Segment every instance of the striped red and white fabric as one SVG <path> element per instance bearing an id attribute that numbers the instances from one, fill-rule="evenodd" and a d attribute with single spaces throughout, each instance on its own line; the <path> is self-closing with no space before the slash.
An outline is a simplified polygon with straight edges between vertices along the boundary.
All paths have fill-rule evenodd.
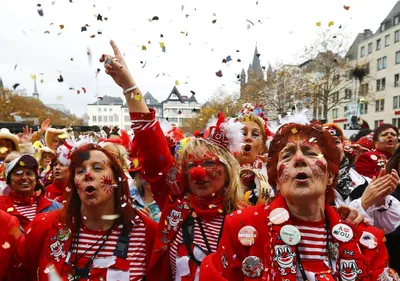
<path id="1" fill-rule="evenodd" d="M 135 220 L 136 223 L 131 232 L 127 260 L 130 260 L 130 270 L 129 275 L 130 281 L 140 281 L 146 274 L 146 246 L 145 233 L 146 229 L 144 223 L 140 220 Z M 102 240 L 89 250 L 88 249 L 102 237 L 105 232 L 101 231 L 93 231 L 86 228 L 81 228 L 79 235 L 79 245 L 73 244 L 74 254 L 76 248 L 79 256 L 85 253 L 85 257 L 91 258 L 103 241 Z M 96 258 L 112 257 L 115 249 L 120 232 L 120 231 L 117 227 L 107 239 L 103 247 L 98 254 Z"/>
<path id="2" fill-rule="evenodd" d="M 299 230 L 301 234 L 301 239 L 298 245 L 300 255 L 302 260 L 325 260 L 327 256 L 327 233 L 325 225 L 325 220 L 317 222 L 306 222 L 296 223 L 296 226 Z"/>
<path id="3" fill-rule="evenodd" d="M 18 212 L 31 221 L 34 219 L 37 213 L 37 203 L 35 202 L 31 205 L 16 205 L 18 204 L 14 202 L 14 207 Z"/>
<path id="4" fill-rule="evenodd" d="M 157 120 L 132 120 L 132 123 L 131 128 L 136 131 L 139 130 L 143 130 L 149 128 L 150 128 L 156 124 Z"/>
<path id="5" fill-rule="evenodd" d="M 213 220 L 207 221 L 201 220 L 204 231 L 208 240 L 209 245 L 210 245 L 212 252 L 216 252 L 219 234 L 222 227 L 224 216 L 220 215 L 212 219 Z M 169 256 L 170 264 L 172 272 L 173 280 L 175 280 L 176 272 L 176 268 L 177 250 L 178 246 L 183 243 L 182 227 L 177 234 L 174 240 L 171 244 L 170 252 Z M 198 246 L 203 250 L 207 251 L 207 247 L 205 243 L 198 224 L 197 220 L 194 220 L 195 224 L 194 231 L 194 244 Z"/>

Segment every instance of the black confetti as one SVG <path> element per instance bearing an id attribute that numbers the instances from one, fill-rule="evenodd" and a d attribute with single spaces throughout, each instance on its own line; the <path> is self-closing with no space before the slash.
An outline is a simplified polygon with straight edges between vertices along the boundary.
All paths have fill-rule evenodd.
<path id="1" fill-rule="evenodd" d="M 159 20 L 159 17 L 158 16 L 154 16 L 152 19 L 152 21 L 157 20 Z"/>
<path id="2" fill-rule="evenodd" d="M 61 83 L 62 82 L 64 81 L 63 76 L 60 74 L 58 79 L 56 80 Z"/>
<path id="3" fill-rule="evenodd" d="M 102 21 L 103 21 L 103 19 L 101 15 L 102 14 L 98 14 L 97 16 L 97 20 Z"/>
<path id="4" fill-rule="evenodd" d="M 87 27 L 86 26 L 82 26 L 84 27 L 81 27 L 81 32 L 87 31 Z"/>
<path id="5" fill-rule="evenodd" d="M 215 19 L 211 22 L 214 24 L 218 21 Z"/>
<path id="6" fill-rule="evenodd" d="M 16 83 L 12 86 L 15 91 L 16 89 L 20 84 L 18 83 Z"/>

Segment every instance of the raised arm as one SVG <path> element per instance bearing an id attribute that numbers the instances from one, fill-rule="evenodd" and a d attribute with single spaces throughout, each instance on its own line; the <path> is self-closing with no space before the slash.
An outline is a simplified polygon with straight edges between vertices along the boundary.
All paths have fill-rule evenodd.
<path id="1" fill-rule="evenodd" d="M 161 128 L 159 123 L 156 119 L 154 110 L 148 108 L 144 101 L 140 90 L 134 80 L 127 66 L 122 54 L 114 41 L 110 42 L 114 52 L 114 56 L 104 55 L 100 58 L 100 62 L 104 62 L 106 73 L 112 77 L 116 83 L 122 88 L 129 110 L 135 137 L 134 141 L 138 151 L 138 157 L 143 158 L 143 164 L 142 175 L 145 180 L 150 183 L 154 198 L 161 209 L 169 194 L 169 189 L 165 182 L 166 174 L 175 161 L 170 153 L 167 141 Z"/>

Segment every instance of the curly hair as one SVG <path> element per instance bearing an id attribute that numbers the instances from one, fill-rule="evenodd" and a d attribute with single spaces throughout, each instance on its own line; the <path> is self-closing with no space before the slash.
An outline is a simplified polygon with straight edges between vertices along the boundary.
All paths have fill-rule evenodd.
<path id="1" fill-rule="evenodd" d="M 265 128 L 265 121 L 261 119 L 262 118 L 256 115 L 257 114 L 250 113 L 248 114 L 243 115 L 239 117 L 238 116 L 238 121 L 242 123 L 245 122 L 253 122 L 257 124 L 261 132 L 262 137 L 263 141 L 263 149 L 262 153 L 266 153 L 267 151 L 266 140 L 267 142 L 267 136 Z"/>
<path id="2" fill-rule="evenodd" d="M 335 194 L 334 189 L 337 181 L 340 162 L 340 155 L 333 138 L 331 134 L 322 127 L 321 123 L 317 122 L 313 122 L 308 125 L 304 125 L 292 123 L 286 124 L 279 129 L 271 143 L 268 155 L 267 170 L 269 183 L 272 187 L 276 188 L 278 180 L 278 171 L 277 166 L 279 158 L 279 153 L 287 144 L 289 140 L 298 139 L 309 139 L 314 138 L 314 139 L 321 151 L 328 165 L 328 171 L 334 174 L 334 179 L 332 184 L 327 187 L 327 191 L 325 201 L 329 203 L 333 203 Z"/>

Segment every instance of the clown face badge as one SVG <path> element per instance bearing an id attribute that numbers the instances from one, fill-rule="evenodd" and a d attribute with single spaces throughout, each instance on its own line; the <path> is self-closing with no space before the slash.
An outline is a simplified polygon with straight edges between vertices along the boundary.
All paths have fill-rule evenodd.
<path id="1" fill-rule="evenodd" d="M 65 258 L 66 256 L 66 254 L 64 250 L 64 243 L 62 243 L 58 240 L 54 240 L 56 241 L 51 244 L 50 245 L 50 254 L 56 262 L 59 262 L 61 258 Z"/>
<path id="2" fill-rule="evenodd" d="M 358 276 L 362 273 L 362 269 L 359 269 L 357 263 L 355 259 L 341 259 L 340 262 L 340 275 L 342 280 L 345 281 L 354 281 L 358 280 Z"/>
<path id="3" fill-rule="evenodd" d="M 178 227 L 178 225 L 183 219 L 181 217 L 181 212 L 174 210 L 173 209 L 168 217 L 167 215 L 168 223 L 168 229 L 172 229 L 171 228 L 175 231 L 177 231 Z"/>
<path id="4" fill-rule="evenodd" d="M 291 246 L 287 245 L 275 245 L 274 249 L 275 251 L 275 255 L 272 259 L 278 263 L 278 268 L 282 276 L 284 276 L 288 274 L 296 274 L 296 266 L 294 263 L 295 252 L 294 254 Z"/>

